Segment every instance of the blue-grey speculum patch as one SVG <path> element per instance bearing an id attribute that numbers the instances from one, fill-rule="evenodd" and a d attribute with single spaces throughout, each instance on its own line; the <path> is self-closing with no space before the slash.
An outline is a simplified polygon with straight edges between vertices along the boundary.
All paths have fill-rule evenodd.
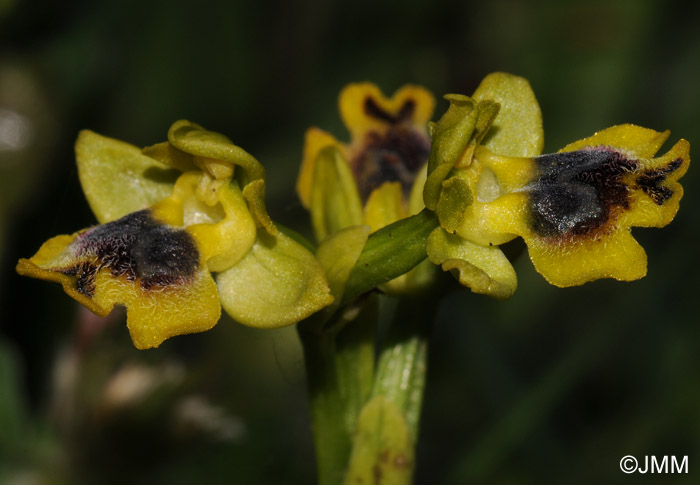
<path id="1" fill-rule="evenodd" d="M 539 176 L 530 191 L 529 207 L 532 227 L 537 234 L 546 237 L 553 237 L 585 234 L 604 225 L 613 214 L 616 208 L 629 209 L 629 189 L 623 180 L 624 174 L 634 171 L 638 165 L 636 161 L 628 159 L 620 153 L 611 149 L 602 147 L 539 156 L 535 159 Z"/>

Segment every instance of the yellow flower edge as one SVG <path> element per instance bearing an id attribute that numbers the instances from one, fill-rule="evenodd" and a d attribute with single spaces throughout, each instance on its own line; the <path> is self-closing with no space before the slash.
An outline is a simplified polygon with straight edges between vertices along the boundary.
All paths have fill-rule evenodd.
<path id="1" fill-rule="evenodd" d="M 32 258 L 20 260 L 17 266 L 18 274 L 60 283 L 67 294 L 99 316 L 107 316 L 117 304 L 127 307 L 127 325 L 134 344 L 139 349 L 158 347 L 163 341 L 172 336 L 209 330 L 217 323 L 221 311 L 215 282 L 201 261 L 172 269 L 171 273 L 151 274 L 146 278 L 132 267 L 132 261 L 120 260 L 116 252 L 109 255 L 115 261 L 120 261 L 120 269 L 108 266 L 104 257 L 100 258 L 100 244 L 109 247 L 110 242 L 90 238 L 96 228 L 69 235 L 57 236 L 47 241 Z M 169 250 L 178 252 L 192 248 L 183 242 L 182 230 L 169 244 Z M 154 262 L 147 255 L 153 245 L 138 249 L 137 264 L 148 267 Z M 110 236 L 112 241 L 129 231 L 128 226 L 119 227 L 120 222 L 130 216 L 112 222 L 114 231 Z M 155 238 L 175 234 L 171 231 L 160 231 L 160 224 L 156 221 L 151 236 Z M 115 247 L 122 249 L 126 248 L 115 242 Z M 108 225 L 96 226 L 104 231 Z M 148 211 L 134 213 L 140 216 Z"/>
<path id="2" fill-rule="evenodd" d="M 375 130 L 380 131 L 386 130 L 391 124 L 391 118 L 399 118 L 403 116 L 410 116 L 411 124 L 421 127 L 425 126 L 432 116 L 435 105 L 434 96 L 424 88 L 414 85 L 406 85 L 401 88 L 390 98 L 386 98 L 375 84 L 365 82 L 348 84 L 341 92 L 339 99 L 339 110 L 344 123 L 350 132 L 353 140 L 359 140 L 366 132 Z"/>

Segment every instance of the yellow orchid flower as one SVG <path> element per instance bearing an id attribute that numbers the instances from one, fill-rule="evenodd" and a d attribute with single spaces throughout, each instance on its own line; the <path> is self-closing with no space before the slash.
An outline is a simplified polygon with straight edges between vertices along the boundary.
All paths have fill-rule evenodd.
<path id="1" fill-rule="evenodd" d="M 372 232 L 409 215 L 418 213 L 423 207 L 421 195 L 430 146 L 427 124 L 433 114 L 435 102 L 431 93 L 419 86 L 407 85 L 398 90 L 391 98 L 387 99 L 375 84 L 357 83 L 344 87 L 339 98 L 340 114 L 351 135 L 351 142 L 345 145 L 328 133 L 314 127 L 307 131 L 301 168 L 297 182 L 297 191 L 303 205 L 312 212 L 314 229 L 318 240 L 347 226 L 365 224 L 369 226 Z"/>
<path id="2" fill-rule="evenodd" d="M 83 189 L 101 225 L 69 235 L 57 236 L 46 242 L 32 258 L 20 260 L 16 269 L 20 274 L 61 283 L 66 293 L 98 315 L 106 317 L 117 303 L 127 307 L 127 323 L 134 345 L 139 349 L 156 347 L 169 337 L 211 329 L 219 319 L 222 306 L 236 321 L 262 329 L 293 324 L 333 302 L 323 271 L 312 254 L 301 245 L 278 231 L 267 215 L 264 204 L 264 169 L 254 158 L 222 136 L 185 121 L 179 121 L 170 128 L 167 142 L 143 150 L 87 131 L 82 132 L 76 144 L 79 172 Z"/>
<path id="3" fill-rule="evenodd" d="M 483 147 L 477 148 L 470 166 L 460 174 L 472 191 L 474 200 L 464 211 L 461 223 L 454 231 L 461 237 L 484 247 L 501 244 L 518 236 L 524 239 L 535 267 L 550 283 L 560 287 L 575 286 L 600 278 L 612 278 L 625 281 L 638 279 L 646 275 L 646 253 L 631 235 L 631 227 L 662 227 L 670 223 L 678 210 L 683 191 L 678 179 L 684 175 L 689 165 L 689 142 L 680 139 L 664 156 L 653 157 L 670 134 L 628 124 L 611 127 L 565 147 L 557 153 L 531 158 L 506 157 L 495 154 Z"/>
<path id="4" fill-rule="evenodd" d="M 600 278 L 613 278 L 626 281 L 642 278 L 646 273 L 646 253 L 631 235 L 630 227 L 661 227 L 671 222 L 678 209 L 683 189 L 677 181 L 687 170 L 689 163 L 689 143 L 681 139 L 663 156 L 653 158 L 670 134 L 627 124 L 612 127 L 565 147 L 555 154 L 539 155 L 542 145 L 541 116 L 534 95 L 524 79 L 502 73 L 494 73 L 486 78 L 471 98 L 460 95 L 446 95 L 452 106 L 434 127 L 428 175 L 424 190 L 425 205 L 436 211 L 441 226 L 429 236 L 426 250 L 430 260 L 455 274 L 460 282 L 474 291 L 500 298 L 509 298 L 518 286 L 515 271 L 498 246 L 520 236 L 525 240 L 535 268 L 552 284 L 562 287 L 579 285 Z"/>
<path id="5" fill-rule="evenodd" d="M 369 232 L 374 232 L 392 223 L 418 213 L 423 209 L 422 191 L 425 180 L 430 143 L 427 126 L 434 110 L 435 101 L 431 93 L 419 86 L 408 85 L 401 88 L 390 98 L 386 98 L 375 84 L 368 83 L 356 83 L 345 86 L 339 97 L 340 114 L 351 135 L 351 142 L 345 145 L 328 133 L 317 128 L 307 130 L 301 167 L 297 183 L 297 191 L 303 205 L 310 210 L 313 228 L 318 241 L 322 241 L 344 229 L 353 226 L 369 226 Z M 391 292 L 405 292 L 428 284 L 432 279 L 433 270 L 430 264 L 423 264 L 418 268 L 385 284 L 384 289 Z M 343 238 L 350 233 L 342 232 Z"/>

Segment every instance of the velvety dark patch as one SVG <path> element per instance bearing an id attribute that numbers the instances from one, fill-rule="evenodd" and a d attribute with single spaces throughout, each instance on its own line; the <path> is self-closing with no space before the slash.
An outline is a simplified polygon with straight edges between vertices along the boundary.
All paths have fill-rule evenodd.
<path id="1" fill-rule="evenodd" d="M 411 99 L 406 100 L 396 115 L 394 115 L 381 108 L 371 96 L 367 96 L 365 99 L 363 109 L 368 116 L 384 121 L 390 124 L 398 124 L 410 120 L 413 115 L 415 108 L 415 101 Z"/>
<path id="2" fill-rule="evenodd" d="M 363 150 L 352 159 L 351 164 L 362 200 L 366 201 L 372 191 L 386 181 L 397 181 L 401 182 L 404 193 L 407 197 L 418 172 L 426 163 L 430 149 L 430 143 L 427 136 L 402 125 L 391 126 L 384 135 L 374 132 L 366 133 Z"/>
<path id="3" fill-rule="evenodd" d="M 637 162 L 626 158 L 619 152 L 603 148 L 594 148 L 540 156 L 535 159 L 539 170 L 539 177 L 530 193 L 530 212 L 533 229 L 541 236 L 550 237 L 585 234 L 604 225 L 610 218 L 615 208 L 629 208 L 629 187 L 622 182 L 623 175 L 637 169 Z"/>
<path id="4" fill-rule="evenodd" d="M 101 268 L 109 268 L 115 277 L 123 277 L 129 281 L 138 281 L 143 289 L 168 286 L 193 277 L 198 265 L 199 257 L 198 251 L 192 238 L 185 230 L 169 228 L 153 219 L 149 210 L 143 210 L 128 215 L 118 220 L 93 228 L 80 235 L 73 244 L 76 248 L 76 257 L 79 262 L 62 272 L 77 277 L 77 289 L 88 297 L 93 296 L 95 291 L 94 280 L 97 273 Z"/>
<path id="5" fill-rule="evenodd" d="M 682 164 L 682 159 L 679 158 L 674 160 L 667 165 L 658 169 L 645 171 L 636 180 L 636 185 L 650 197 L 657 205 L 661 205 L 673 195 L 673 191 L 667 187 L 661 185 L 668 175 L 678 169 Z"/>

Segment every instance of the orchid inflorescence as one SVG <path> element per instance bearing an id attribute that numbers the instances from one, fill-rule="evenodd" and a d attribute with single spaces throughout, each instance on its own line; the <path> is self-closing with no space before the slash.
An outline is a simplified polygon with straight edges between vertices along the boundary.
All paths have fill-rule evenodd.
<path id="1" fill-rule="evenodd" d="M 499 246 L 521 236 L 536 270 L 557 287 L 573 286 L 604 277 L 627 281 L 646 275 L 646 253 L 631 235 L 631 227 L 664 227 L 675 217 L 683 191 L 678 181 L 689 167 L 689 143 L 681 139 L 663 155 L 655 156 L 670 134 L 628 124 L 607 128 L 551 154 L 541 154 L 544 143 L 541 110 L 527 80 L 502 72 L 488 75 L 471 96 L 448 94 L 449 108 L 437 122 L 430 122 L 436 101 L 424 87 L 406 86 L 387 99 L 373 83 L 350 84 L 340 93 L 340 114 L 352 137 L 346 144 L 316 127 L 307 132 L 297 191 L 303 206 L 309 210 L 317 247 L 270 220 L 265 205 L 265 170 L 255 158 L 224 136 L 187 121 L 173 123 L 165 142 L 142 149 L 85 130 L 75 144 L 82 189 L 100 225 L 46 241 L 32 258 L 19 260 L 18 273 L 61 283 L 66 293 L 98 315 L 105 316 L 118 304 L 127 307 L 127 325 L 136 348 L 158 347 L 168 337 L 211 329 L 219 320 L 222 306 L 235 321 L 258 328 L 274 328 L 325 315 L 321 321 L 375 286 L 388 293 L 412 293 L 433 284 L 437 267 L 454 274 L 459 282 L 476 292 L 502 299 L 510 297 L 518 286 L 515 271 Z"/>

